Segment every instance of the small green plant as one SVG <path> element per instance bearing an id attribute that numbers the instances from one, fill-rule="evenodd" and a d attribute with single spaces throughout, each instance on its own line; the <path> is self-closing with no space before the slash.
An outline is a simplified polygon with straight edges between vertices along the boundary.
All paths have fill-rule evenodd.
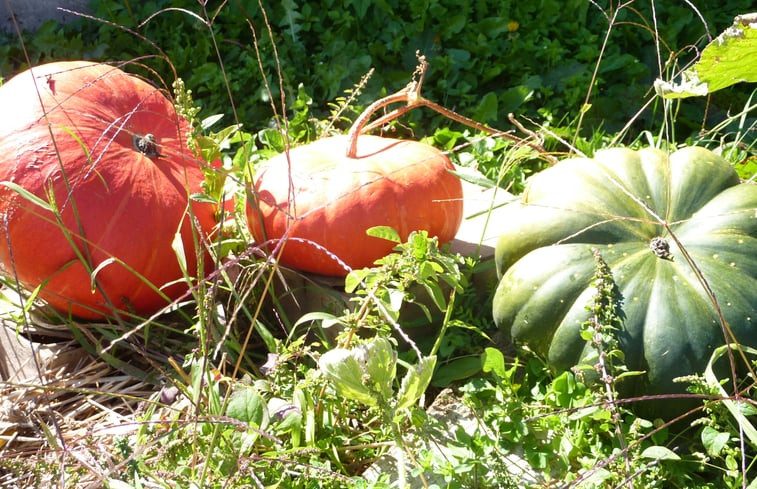
<path id="1" fill-rule="evenodd" d="M 401 488 L 407 488 L 406 461 L 408 449 L 405 443 L 404 429 L 410 416 L 407 411 L 413 407 L 423 395 L 430 382 L 436 362 L 436 355 L 421 357 L 415 365 L 409 365 L 398 390 L 394 389 L 397 367 L 397 352 L 387 338 L 377 337 L 350 348 L 334 348 L 322 355 L 319 361 L 319 369 L 332 383 L 337 393 L 342 397 L 355 400 L 367 406 L 376 406 L 381 414 L 383 423 L 391 428 L 392 439 L 398 448 L 397 454 L 398 483 Z"/>

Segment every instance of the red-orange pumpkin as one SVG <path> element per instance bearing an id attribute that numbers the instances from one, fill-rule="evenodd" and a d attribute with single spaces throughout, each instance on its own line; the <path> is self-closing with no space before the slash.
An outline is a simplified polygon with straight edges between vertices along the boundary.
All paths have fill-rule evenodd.
<path id="1" fill-rule="evenodd" d="M 30 290 L 42 285 L 40 296 L 62 313 L 92 319 L 113 315 L 116 310 L 144 314 L 155 312 L 172 300 L 188 291 L 172 243 L 180 232 L 189 273 L 197 273 L 195 219 L 202 234 L 209 234 L 215 225 L 212 205 L 189 202 L 189 194 L 200 191 L 204 173 L 186 148 L 187 122 L 177 115 L 170 101 L 155 86 L 111 66 L 78 61 L 46 64 L 21 73 L 0 87 L 0 262 L 4 272 Z M 52 211 L 32 202 L 20 188 L 50 204 Z"/>
<path id="2" fill-rule="evenodd" d="M 254 188 L 257 201 L 247 207 L 248 224 L 255 241 L 272 243 L 274 249 L 281 238 L 290 238 L 281 247 L 280 263 L 296 269 L 330 276 L 346 276 L 348 270 L 370 266 L 378 259 L 390 253 L 394 245 L 389 241 L 366 235 L 366 229 L 376 226 L 393 227 L 404 241 L 413 230 L 426 230 L 442 243 L 453 239 L 461 223 L 463 203 L 461 181 L 449 171 L 455 168 L 441 151 L 423 143 L 372 136 L 359 136 L 356 158 L 346 157 L 348 139 L 344 135 L 322 139 L 293 149 L 268 161 L 256 174 Z"/>

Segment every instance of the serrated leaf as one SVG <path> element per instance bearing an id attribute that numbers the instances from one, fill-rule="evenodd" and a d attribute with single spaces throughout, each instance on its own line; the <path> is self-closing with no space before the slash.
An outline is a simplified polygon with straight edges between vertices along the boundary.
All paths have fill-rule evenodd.
<path id="1" fill-rule="evenodd" d="M 651 459 L 656 460 L 680 460 L 680 457 L 674 452 L 666 447 L 660 446 L 654 445 L 656 446 L 651 446 L 642 451 L 641 456 L 643 458 Z"/>
<path id="2" fill-rule="evenodd" d="M 397 397 L 396 409 L 408 408 L 418 401 L 425 391 L 431 380 L 436 363 L 436 355 L 424 357 L 415 365 L 408 370 L 402 381 Z"/>

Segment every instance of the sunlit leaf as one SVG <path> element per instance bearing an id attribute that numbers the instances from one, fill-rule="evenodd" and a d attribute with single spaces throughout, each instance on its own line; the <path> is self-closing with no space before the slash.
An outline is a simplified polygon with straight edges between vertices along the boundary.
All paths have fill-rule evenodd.
<path id="1" fill-rule="evenodd" d="M 410 368 L 403 379 L 397 397 L 397 402 L 396 409 L 408 408 L 418 401 L 425 391 L 431 380 L 436 363 L 436 355 L 423 357 L 418 363 Z"/>
<path id="2" fill-rule="evenodd" d="M 680 458 L 676 453 L 669 449 L 665 447 L 661 446 L 651 446 L 644 449 L 640 455 L 643 459 L 644 458 L 656 460 L 679 460 Z"/>
<path id="3" fill-rule="evenodd" d="M 366 230 L 366 234 L 369 236 L 375 237 L 390 241 L 396 243 L 401 243 L 402 241 L 397 231 L 389 226 L 374 226 Z"/>
<path id="4" fill-rule="evenodd" d="M 715 457 L 719 456 L 721 452 L 728 442 L 730 437 L 729 433 L 725 432 L 721 432 L 710 426 L 705 426 L 702 431 L 701 436 L 702 442 L 709 455 Z"/>
<path id="5" fill-rule="evenodd" d="M 693 66 L 683 72 L 679 83 L 667 82 L 659 79 L 654 82 L 657 93 L 667 98 L 681 98 L 706 95 L 740 82 L 757 82 L 757 46 L 757 13 L 753 13 L 736 17 L 732 26 L 728 28 L 702 50 L 700 58 Z"/>
<path id="6" fill-rule="evenodd" d="M 254 388 L 240 384 L 236 384 L 235 391 L 231 394 L 226 411 L 226 415 L 234 419 L 241 421 L 259 429 L 263 429 L 266 425 L 268 421 L 268 414 L 266 404 L 263 398 Z"/>
<path id="7" fill-rule="evenodd" d="M 324 375 L 331 381 L 338 394 L 346 398 L 358 401 L 370 406 L 377 405 L 377 396 L 365 385 L 363 377 L 366 373 L 359 361 L 355 351 L 341 348 L 335 348 L 322 355 L 319 361 L 319 368 Z"/>
<path id="8" fill-rule="evenodd" d="M 13 182 L 8 181 L 4 181 L 0 183 L 0 184 L 14 191 L 27 200 L 32 203 L 43 209 L 48 211 L 52 211 L 51 205 L 38 197 L 19 185 Z"/>
<path id="9" fill-rule="evenodd" d="M 376 338 L 368 343 L 356 348 L 356 353 L 362 357 L 362 362 L 365 366 L 366 372 L 374 389 L 380 393 L 385 400 L 392 396 L 392 384 L 396 375 L 396 369 L 397 355 L 390 341 L 385 338 Z"/>

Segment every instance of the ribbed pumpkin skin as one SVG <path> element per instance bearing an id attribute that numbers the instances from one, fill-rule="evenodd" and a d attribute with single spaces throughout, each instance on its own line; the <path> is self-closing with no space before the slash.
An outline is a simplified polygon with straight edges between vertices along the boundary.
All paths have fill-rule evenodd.
<path id="1" fill-rule="evenodd" d="M 579 335 L 580 325 L 590 317 L 586 308 L 595 290 L 589 285 L 596 268 L 591 248 L 597 248 L 608 264 L 622 296 L 623 329 L 616 334 L 629 369 L 648 371 L 646 376 L 629 378 L 620 383 L 626 395 L 681 393 L 687 385 L 673 382 L 676 377 L 703 372 L 714 348 L 726 342 L 717 313 L 687 259 L 655 215 L 664 220 L 701 271 L 718 300 L 724 316 L 739 342 L 757 348 L 757 186 L 739 183 L 739 177 L 724 160 L 703 148 L 689 147 L 669 155 L 657 150 L 612 149 L 598 152 L 593 159 L 569 159 L 533 177 L 521 201 L 510 206 L 502 221 L 503 231 L 496 248 L 497 269 L 501 279 L 494 298 L 493 311 L 496 324 L 517 342 L 526 344 L 559 370 L 574 366 L 591 350 Z M 668 417 L 681 412 L 686 403 L 677 399 L 640 407 L 650 414 Z M 649 249 L 651 239 L 660 236 L 669 243 L 672 260 L 660 258 Z"/>
<path id="2" fill-rule="evenodd" d="M 170 101 L 155 87 L 114 67 L 83 62 L 64 62 L 41 65 L 16 76 L 0 87 L 0 102 L 4 115 L 0 120 L 0 182 L 12 182 L 47 202 L 52 192 L 65 233 L 52 214 L 5 185 L 0 186 L 0 261 L 5 272 L 29 289 L 45 284 L 39 296 L 61 312 L 92 320 L 113 314 L 113 308 L 143 314 L 151 313 L 168 303 L 150 287 L 158 288 L 183 277 L 171 244 L 180 228 L 190 274 L 196 272 L 196 263 L 191 224 L 187 214 L 189 194 L 200 191 L 203 175 L 198 163 L 186 148 L 187 123 L 177 116 Z M 215 226 L 212 206 L 192 203 L 192 210 L 205 234 Z M 136 149 L 133 136 L 155 135 L 159 156 L 149 157 Z M 93 292 L 91 277 L 66 236 L 67 233 L 92 270 L 101 267 L 96 275 L 97 286 Z M 186 284 L 175 284 L 161 290 L 172 299 L 187 291 Z"/>
<path id="3" fill-rule="evenodd" d="M 285 243 L 280 263 L 293 268 L 323 275 L 344 276 L 349 272 L 339 261 L 353 269 L 372 266 L 375 261 L 391 252 L 394 244 L 389 241 L 365 235 L 367 229 L 376 226 L 391 226 L 405 240 L 411 231 L 424 229 L 444 243 L 454 238 L 462 220 L 462 185 L 458 178 L 449 172 L 455 168 L 443 153 L 423 143 L 372 136 L 359 136 L 357 158 L 345 157 L 348 141 L 345 136 L 335 136 L 295 148 L 290 151 L 291 171 L 285 153 L 272 158 L 257 172 L 254 186 L 258 201 L 257 207 L 248 206 L 247 213 L 249 228 L 257 241 L 278 240 L 286 236 L 292 238 Z M 289 187 L 290 175 L 292 183 L 291 201 Z"/>

